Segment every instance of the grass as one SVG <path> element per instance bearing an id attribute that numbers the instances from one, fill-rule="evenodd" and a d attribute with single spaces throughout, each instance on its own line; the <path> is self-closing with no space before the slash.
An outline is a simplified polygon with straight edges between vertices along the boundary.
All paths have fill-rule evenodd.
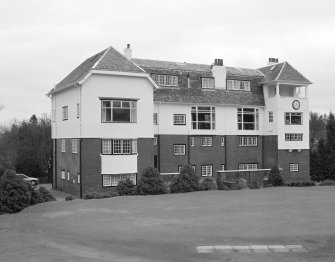
<path id="1" fill-rule="evenodd" d="M 227 191 L 211 191 L 151 196 L 129 196 L 95 200 L 81 200 L 52 202 L 30 207 L 19 214 L 0 216 L 0 261 L 136 261 L 284 261 L 333 261 L 335 241 L 335 194 L 334 187 L 315 187 L 301 188 L 282 187 L 257 190 Z M 255 254 L 197 254 L 195 250 L 197 245 L 231 245 L 294 244 L 302 244 L 308 249 L 309 253 Z"/>

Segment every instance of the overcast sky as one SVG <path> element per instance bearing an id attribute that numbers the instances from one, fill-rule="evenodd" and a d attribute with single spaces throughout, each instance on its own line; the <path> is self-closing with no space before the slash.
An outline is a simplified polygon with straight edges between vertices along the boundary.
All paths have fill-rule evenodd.
<path id="1" fill-rule="evenodd" d="M 45 112 L 50 114 L 50 100 L 44 95 L 57 83 L 88 57 L 110 46 L 122 52 L 128 42 L 133 50 L 133 57 L 162 60 L 211 64 L 215 58 L 222 58 L 225 65 L 250 68 L 258 68 L 266 65 L 268 57 L 277 57 L 281 61 L 287 61 L 297 69 L 314 84 L 310 86 L 310 108 L 314 111 L 324 112 L 335 111 L 335 87 L 333 80 L 335 69 L 335 1 L 309 0 L 251 0 L 142 0 L 138 1 L 86 0 L 0 0 L 0 109 L 0 124 L 6 123 L 15 118 L 19 120 L 29 117 L 33 114 L 40 115 Z"/>

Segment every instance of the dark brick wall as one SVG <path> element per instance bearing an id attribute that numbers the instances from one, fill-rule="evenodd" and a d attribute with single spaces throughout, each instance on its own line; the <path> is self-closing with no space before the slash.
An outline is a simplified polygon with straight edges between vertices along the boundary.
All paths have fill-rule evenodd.
<path id="1" fill-rule="evenodd" d="M 271 169 L 274 165 L 277 165 L 278 167 L 278 137 L 276 136 L 264 136 L 262 137 L 263 141 L 263 164 L 264 162 L 263 168 Z"/>
<path id="2" fill-rule="evenodd" d="M 241 148 L 238 144 L 238 140 L 239 136 L 226 136 L 226 149 L 227 147 L 226 156 L 226 163 L 227 161 L 226 169 L 229 170 L 238 170 L 239 163 L 240 164 L 245 163 L 250 163 L 258 164 L 258 168 L 263 168 L 262 153 L 262 145 L 263 141 L 261 136 L 258 136 L 258 142 L 257 146 L 241 146 Z"/>
<path id="3" fill-rule="evenodd" d="M 285 183 L 292 182 L 297 182 L 310 181 L 310 164 L 309 166 L 310 160 L 310 150 L 301 150 L 301 152 L 294 151 L 292 152 L 288 152 L 288 150 L 278 150 L 278 166 L 284 170 L 280 171 Z M 299 163 L 299 171 L 297 172 L 290 172 L 289 169 L 289 164 L 292 163 Z"/>
<path id="4" fill-rule="evenodd" d="M 56 155 L 57 155 L 55 171 L 56 171 L 55 176 L 54 184 L 57 185 L 57 190 L 62 191 L 74 195 L 79 196 L 80 192 L 80 186 L 77 182 L 77 174 L 80 173 L 80 151 L 81 149 L 79 145 L 79 140 L 78 143 L 78 153 L 74 154 L 72 152 L 72 139 L 65 139 L 66 149 L 65 153 L 61 152 L 61 139 L 57 139 L 55 145 L 56 143 Z M 61 170 L 65 170 L 65 179 L 61 179 Z M 70 172 L 70 180 L 67 179 L 67 172 Z"/>
<path id="5" fill-rule="evenodd" d="M 139 138 L 138 141 L 138 167 L 137 182 L 140 178 L 143 170 L 144 169 L 148 167 L 154 167 L 154 152 L 153 139 L 149 138 Z"/>

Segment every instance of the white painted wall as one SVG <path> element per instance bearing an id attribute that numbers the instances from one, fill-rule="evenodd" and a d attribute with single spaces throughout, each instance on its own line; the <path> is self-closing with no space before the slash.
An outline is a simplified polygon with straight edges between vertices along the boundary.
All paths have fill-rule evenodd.
<path id="1" fill-rule="evenodd" d="M 263 134 L 264 125 L 263 121 L 264 115 L 264 107 L 255 107 L 259 109 L 259 130 L 238 130 L 237 123 L 237 108 L 240 106 L 233 106 L 213 105 L 215 108 L 216 125 L 215 130 L 193 130 L 191 124 L 191 109 L 192 105 L 185 104 L 161 103 L 155 102 L 154 112 L 158 114 L 158 124 L 155 128 L 155 134 L 185 135 L 259 135 Z M 186 125 L 173 125 L 173 114 L 186 114 Z M 248 107 L 255 108 L 250 106 L 242 106 L 244 107 Z M 196 105 L 200 106 L 203 104 L 198 104 Z M 207 104 L 202 106 L 208 106 Z"/>
<path id="2" fill-rule="evenodd" d="M 58 92 L 52 96 L 51 101 L 52 99 L 52 103 L 53 115 L 55 112 L 55 122 L 52 121 L 52 139 L 59 138 L 80 138 L 80 119 L 77 118 L 77 105 L 80 101 L 80 87 L 72 87 L 65 90 Z M 68 106 L 68 120 L 62 120 L 62 109 L 64 106 Z"/>
<path id="3" fill-rule="evenodd" d="M 113 174 L 132 173 L 137 173 L 137 154 L 133 155 L 101 155 L 101 174 Z"/>
<path id="4" fill-rule="evenodd" d="M 226 89 L 226 67 L 224 66 L 213 66 L 212 70 L 213 78 L 214 76 L 215 85 L 215 89 Z"/>

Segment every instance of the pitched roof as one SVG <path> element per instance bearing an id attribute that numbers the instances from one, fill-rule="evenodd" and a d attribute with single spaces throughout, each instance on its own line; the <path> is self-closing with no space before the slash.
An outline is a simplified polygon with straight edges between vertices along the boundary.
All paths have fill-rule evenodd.
<path id="1" fill-rule="evenodd" d="M 256 93 L 239 91 L 221 90 L 205 90 L 192 88 L 190 89 L 165 89 L 156 89 L 154 92 L 154 100 L 156 101 L 176 103 L 191 103 L 214 104 L 239 105 L 251 105 L 264 106 L 264 99 L 262 95 Z"/>
<path id="2" fill-rule="evenodd" d="M 141 67 L 145 69 L 145 68 L 156 69 L 165 69 L 183 71 L 190 71 L 207 72 L 211 72 L 211 65 L 201 64 L 188 63 L 184 62 L 180 62 L 162 61 L 158 60 L 140 59 L 134 58 L 130 60 L 132 61 Z M 228 76 L 229 75 L 233 75 L 256 76 L 263 76 L 261 72 L 260 72 L 256 69 L 250 69 L 235 67 L 226 67 Z"/>
<path id="3" fill-rule="evenodd" d="M 266 66 L 268 67 L 259 68 L 259 72 L 260 70 L 265 76 L 264 80 L 261 82 L 282 81 L 287 81 L 300 83 L 309 84 L 313 84 L 293 67 L 287 62 L 282 62 L 284 63 L 279 63 L 274 65 Z"/>
<path id="4" fill-rule="evenodd" d="M 92 70 L 98 70 L 115 71 L 137 73 L 146 73 L 133 63 L 126 58 L 120 53 L 112 47 L 110 47 L 102 51 L 87 59 L 76 68 L 61 81 L 55 86 L 55 90 L 62 89 L 68 87 L 77 83 L 81 80 Z"/>

